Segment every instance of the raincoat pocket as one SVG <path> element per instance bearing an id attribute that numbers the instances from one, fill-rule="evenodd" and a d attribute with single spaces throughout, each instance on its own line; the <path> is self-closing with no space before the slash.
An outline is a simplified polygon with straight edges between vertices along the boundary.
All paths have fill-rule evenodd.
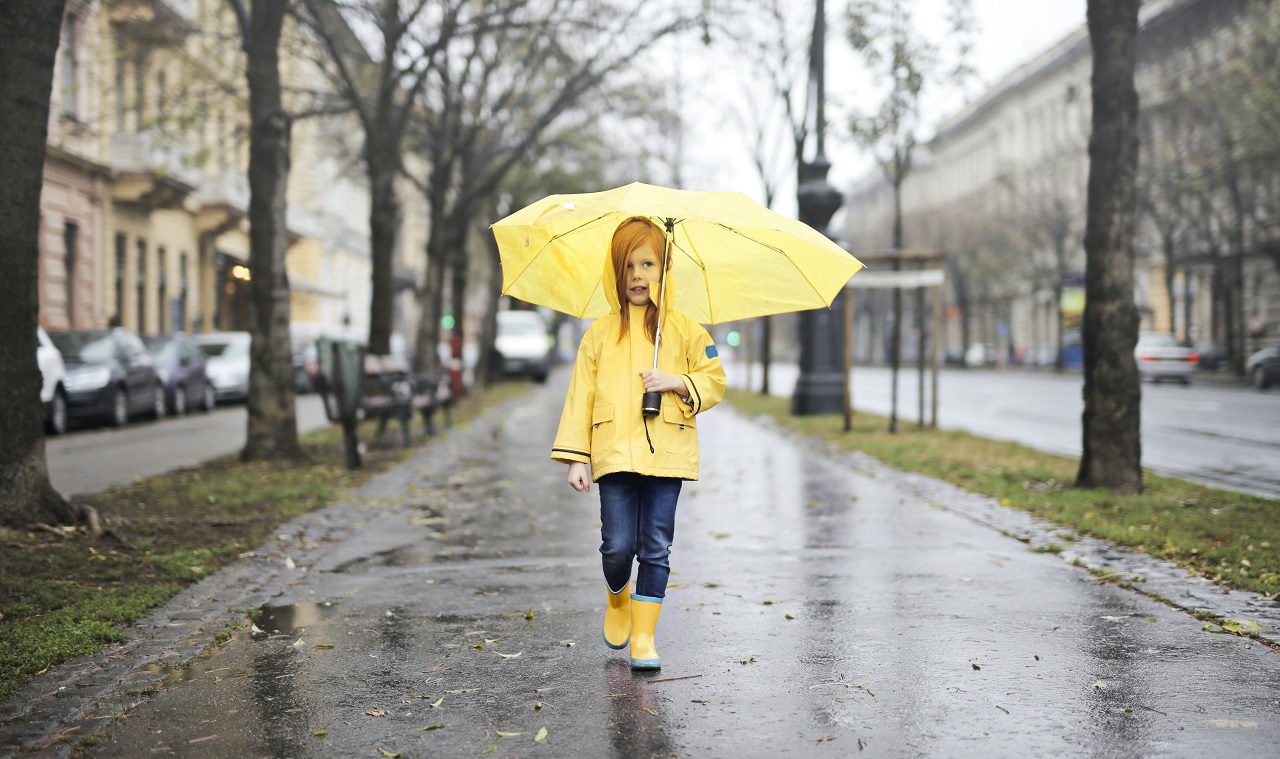
<path id="1" fill-rule="evenodd" d="M 592 417 L 591 444 L 591 453 L 593 461 L 598 461 L 613 448 L 615 441 L 615 427 L 614 414 L 615 404 L 602 404 L 594 407 Z"/>
<path id="2" fill-rule="evenodd" d="M 669 454 L 691 457 L 696 459 L 698 451 L 696 427 L 696 417 L 685 417 L 683 411 L 673 399 L 668 398 L 664 400 L 663 406 L 662 445 Z"/>

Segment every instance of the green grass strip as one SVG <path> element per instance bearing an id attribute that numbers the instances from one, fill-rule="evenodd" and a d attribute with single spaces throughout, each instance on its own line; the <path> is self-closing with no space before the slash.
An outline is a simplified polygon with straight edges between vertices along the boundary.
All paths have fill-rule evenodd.
<path id="1" fill-rule="evenodd" d="M 1019 444 L 982 438 L 962 431 L 920 429 L 913 422 L 900 422 L 899 434 L 888 433 L 888 418 L 856 412 L 852 431 L 845 434 L 841 415 L 791 416 L 789 399 L 730 389 L 726 399 L 744 414 L 769 416 L 785 429 L 823 439 L 845 450 L 860 450 L 896 468 L 923 474 L 996 499 L 1002 505 L 1020 509 L 1083 533 L 1124 545 L 1173 562 L 1223 585 L 1270 595 L 1280 593 L 1280 500 L 1242 494 L 1146 472 L 1144 493 L 1126 497 L 1103 490 L 1073 488 L 1079 459 L 1042 452 Z"/>

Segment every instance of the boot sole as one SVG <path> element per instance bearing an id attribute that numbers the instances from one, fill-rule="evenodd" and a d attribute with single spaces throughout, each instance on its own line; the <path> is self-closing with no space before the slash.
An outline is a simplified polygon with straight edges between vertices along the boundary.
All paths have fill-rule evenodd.
<path id="1" fill-rule="evenodd" d="M 660 669 L 661 665 L 660 659 L 641 659 L 631 658 L 631 668 L 634 670 L 653 670 Z"/>
<path id="2" fill-rule="evenodd" d="M 607 647 L 614 650 L 619 650 L 628 647 L 630 642 L 630 635 L 626 640 L 619 644 L 614 644 L 610 642 L 602 630 L 602 639 Z"/>

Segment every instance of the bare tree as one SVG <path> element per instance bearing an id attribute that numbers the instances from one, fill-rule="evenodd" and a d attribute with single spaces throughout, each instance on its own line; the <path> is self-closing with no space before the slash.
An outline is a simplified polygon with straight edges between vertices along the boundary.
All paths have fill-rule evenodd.
<path id="1" fill-rule="evenodd" d="M 329 55 L 325 67 L 343 99 L 356 111 L 363 133 L 363 160 L 370 191 L 369 217 L 372 281 L 368 350 L 373 355 L 389 354 L 394 308 L 393 256 L 401 217 L 401 201 L 395 186 L 403 171 L 404 140 L 421 96 L 441 50 L 456 35 L 465 34 L 468 28 L 487 23 L 488 16 L 501 14 L 507 6 L 524 4 L 522 0 L 504 0 L 488 11 L 486 3 L 471 3 L 466 0 L 354 0 L 345 4 L 334 0 L 303 0 L 307 12 L 304 18 L 323 43 Z"/>
<path id="2" fill-rule="evenodd" d="M 759 19 L 753 14 L 741 14 L 749 26 L 736 34 L 735 54 L 743 55 L 749 64 L 745 69 L 744 95 L 736 117 L 747 138 L 753 166 L 760 181 L 766 207 L 772 208 L 785 177 L 799 170 L 809 130 L 807 98 L 808 50 L 812 42 L 808 33 L 812 26 L 812 19 L 796 24 L 793 17 L 794 5 L 777 0 L 757 0 L 764 18 Z M 760 355 L 762 370 L 761 395 L 770 394 L 770 369 L 772 353 L 772 318 L 760 317 L 761 332 Z M 781 151 L 778 129 L 785 130 L 789 149 Z"/>
<path id="3" fill-rule="evenodd" d="M 1083 226 L 1081 218 L 1081 194 L 1070 180 L 1072 157 L 1064 153 L 1025 177 L 1019 212 L 1019 226 L 1033 245 L 1031 280 L 1035 285 L 1048 288 L 1052 296 L 1054 328 L 1055 368 L 1060 372 L 1064 368 L 1062 299 L 1066 277 L 1078 263 L 1079 241 Z"/>
<path id="4" fill-rule="evenodd" d="M 506 13 L 468 35 L 455 35 L 439 52 L 430 88 L 424 89 L 422 156 L 429 169 L 427 177 L 414 180 L 427 198 L 431 220 L 427 245 L 427 280 L 419 299 L 422 314 L 415 343 L 415 360 L 420 370 L 435 368 L 443 304 L 444 275 L 452 269 L 456 329 L 461 329 L 461 299 L 466 292 L 464 251 L 472 221 L 509 172 L 532 156 L 543 137 L 562 117 L 659 40 L 697 22 L 700 16 L 677 12 L 665 17 L 649 9 L 621 4 L 610 13 L 600 13 L 600 3 L 581 0 L 554 0 L 555 14 L 544 8 L 509 7 Z"/>
<path id="5" fill-rule="evenodd" d="M 1135 48 L 1140 0 L 1088 0 L 1087 18 L 1093 57 L 1092 90 L 1092 130 L 1089 146 L 1090 165 L 1085 239 L 1086 263 L 1086 303 L 1083 317 L 1084 375 L 1083 449 L 1076 484 L 1081 487 L 1098 487 L 1124 493 L 1140 492 L 1143 486 L 1141 462 L 1140 410 L 1141 391 L 1134 353 L 1139 319 L 1134 299 L 1134 249 L 1138 147 L 1138 97 L 1134 82 Z"/>
<path id="6" fill-rule="evenodd" d="M 8 271 L 0 280 L 0 440 L 0 524 L 18 528 L 39 522 L 72 523 L 76 513 L 49 482 L 40 399 L 41 379 L 37 361 L 39 226 L 43 170 L 54 65 L 65 4 L 64 0 L 9 0 L 0 7 L 0 114 L 0 198 L 0 250 L 4 251 Z"/>
<path id="7" fill-rule="evenodd" d="M 926 88 L 942 83 L 961 83 L 971 75 L 967 63 L 972 25 L 970 0 L 949 0 L 948 32 L 939 40 L 930 39 L 916 27 L 913 16 L 917 6 L 912 0 L 855 0 L 847 11 L 848 41 L 872 72 L 888 83 L 888 89 L 875 111 L 855 115 L 849 125 L 855 140 L 871 152 L 892 187 L 894 208 L 893 221 L 893 250 L 901 252 L 903 245 L 902 212 L 902 186 L 911 171 L 921 123 L 921 105 Z M 891 340 L 892 395 L 889 430 L 897 432 L 897 377 L 900 361 L 902 306 L 901 288 L 893 289 L 893 322 Z M 901 269 L 901 261 L 895 256 L 894 271 Z"/>
<path id="8" fill-rule="evenodd" d="M 290 167 L 290 139 L 293 117 L 284 109 L 279 64 L 279 43 L 290 0 L 251 0 L 248 8 L 243 0 L 228 0 L 237 18 L 246 55 L 246 76 L 249 94 L 250 141 L 249 184 L 250 257 L 251 353 L 246 444 L 240 455 L 245 460 L 304 458 L 297 437 L 296 403 L 291 356 L 289 285 L 285 261 L 288 242 L 286 193 Z"/>

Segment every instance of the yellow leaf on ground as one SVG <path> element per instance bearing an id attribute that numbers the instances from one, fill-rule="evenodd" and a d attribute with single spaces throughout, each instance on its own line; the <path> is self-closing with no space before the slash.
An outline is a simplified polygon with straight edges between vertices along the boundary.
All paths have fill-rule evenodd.
<path id="1" fill-rule="evenodd" d="M 534 739 L 535 742 L 539 742 L 546 739 L 548 732 L 546 728 L 542 726 L 537 732 Z"/>

